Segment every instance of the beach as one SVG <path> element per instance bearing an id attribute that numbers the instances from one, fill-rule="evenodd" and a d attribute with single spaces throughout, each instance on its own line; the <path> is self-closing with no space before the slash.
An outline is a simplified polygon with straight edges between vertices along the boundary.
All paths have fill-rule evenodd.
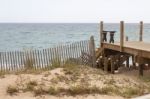
<path id="1" fill-rule="evenodd" d="M 107 99 L 113 98 L 116 99 L 120 99 L 138 97 L 139 95 L 143 95 L 149 93 L 149 86 L 150 88 L 149 79 L 147 78 L 139 78 L 138 74 L 138 70 L 130 70 L 123 68 L 125 69 L 120 69 L 118 73 L 114 74 L 109 74 L 99 69 L 94 68 L 90 67 L 78 66 L 74 67 L 70 66 L 72 67 L 56 68 L 51 70 L 45 71 L 32 71 L 20 72 L 13 74 L 1 74 L 0 83 L 1 83 L 0 88 L 0 98 L 3 99 L 21 99 L 19 98 L 26 99 L 50 99 L 48 98 L 58 99 L 102 99 L 100 98 Z M 145 71 L 145 76 L 149 74 L 149 70 Z M 57 90 L 54 89 L 56 88 Z"/>

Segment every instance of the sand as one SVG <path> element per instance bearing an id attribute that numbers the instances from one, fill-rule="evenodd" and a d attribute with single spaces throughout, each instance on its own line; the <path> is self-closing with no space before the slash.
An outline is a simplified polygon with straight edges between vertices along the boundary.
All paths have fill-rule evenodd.
<path id="1" fill-rule="evenodd" d="M 58 76 L 66 76 L 66 74 L 64 72 L 63 68 L 56 68 L 56 69 L 48 71 L 38 74 L 17 74 L 19 75 L 12 74 L 8 74 L 3 77 L 0 78 L 0 99 L 113 99 L 124 99 L 123 97 L 115 95 L 110 95 L 92 94 L 78 95 L 74 96 L 64 95 L 58 96 L 46 95 L 48 94 L 36 96 L 31 92 L 20 92 L 13 95 L 8 94 L 7 91 L 8 86 L 13 85 L 15 86 L 21 83 L 25 83 L 32 80 L 36 81 L 40 84 L 44 84 L 44 85 L 48 86 L 54 83 L 50 82 L 52 79 L 57 77 Z M 104 84 L 103 82 L 107 82 L 104 80 L 107 79 L 111 78 L 115 79 L 118 86 L 132 86 L 140 84 L 142 82 L 138 82 L 137 78 L 136 77 L 138 76 L 138 72 L 137 70 L 133 70 L 131 71 L 122 71 L 119 73 L 114 75 L 110 74 L 103 74 L 95 73 L 92 75 L 88 75 L 88 80 L 89 78 L 90 83 L 101 87 L 105 85 Z M 54 86 L 68 87 L 68 85 L 62 81 L 63 82 L 58 82 L 58 84 L 54 84 Z M 81 74 L 81 77 L 79 78 L 83 78 L 87 77 L 87 75 Z M 94 80 L 98 78 L 96 77 L 99 77 L 99 80 Z M 148 71 L 145 72 L 149 73 Z M 92 72 L 94 71 L 89 71 Z M 124 81 L 127 80 L 126 82 Z M 70 81 L 69 82 L 70 84 Z M 130 83 L 127 83 L 128 82 Z"/>

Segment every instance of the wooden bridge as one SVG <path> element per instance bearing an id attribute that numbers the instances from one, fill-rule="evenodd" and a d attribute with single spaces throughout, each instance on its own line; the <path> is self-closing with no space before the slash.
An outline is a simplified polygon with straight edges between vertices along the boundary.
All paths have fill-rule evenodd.
<path id="1" fill-rule="evenodd" d="M 137 65 L 138 63 L 139 75 L 143 75 L 143 70 L 146 64 L 148 67 L 150 63 L 150 43 L 143 42 L 143 22 L 140 22 L 139 28 L 140 26 L 139 37 L 139 41 L 128 41 L 128 39 L 125 40 L 124 33 L 124 23 L 122 20 L 120 23 L 120 42 L 109 43 L 105 42 L 104 43 L 103 22 L 100 23 L 100 42 L 101 46 L 96 52 L 97 65 L 101 68 L 105 70 L 106 71 L 111 71 L 111 73 L 114 73 L 114 70 L 119 68 L 121 66 L 126 62 L 126 67 L 132 68 L 129 65 L 129 59 L 131 56 L 132 60 L 132 66 L 135 67 L 136 67 L 136 63 Z"/>

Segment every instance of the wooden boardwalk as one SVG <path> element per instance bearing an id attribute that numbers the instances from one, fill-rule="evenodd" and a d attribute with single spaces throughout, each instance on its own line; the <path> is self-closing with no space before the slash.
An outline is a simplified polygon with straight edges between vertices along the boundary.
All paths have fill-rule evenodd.
<path id="1" fill-rule="evenodd" d="M 140 53 L 140 56 L 146 58 L 150 58 L 150 43 L 143 42 L 137 41 L 126 41 L 128 42 L 124 42 L 123 51 L 121 52 L 123 52 L 134 55 L 139 55 Z M 112 44 L 108 43 L 103 43 L 103 47 L 109 49 L 117 51 L 120 51 L 120 42 L 115 42 L 114 44 L 110 43 Z"/>
<path id="2" fill-rule="evenodd" d="M 144 42 L 143 41 L 143 23 L 141 20 L 139 27 L 140 28 L 139 35 L 139 41 L 128 41 L 128 39 L 125 40 L 124 26 L 124 22 L 122 20 L 120 23 L 120 42 L 113 42 L 115 41 L 114 38 L 115 31 L 104 31 L 103 24 L 102 20 L 100 23 L 100 45 L 101 45 L 96 52 L 96 57 L 98 66 L 104 70 L 105 71 L 111 71 L 111 73 L 114 73 L 114 70 L 119 68 L 120 66 L 124 66 L 125 64 L 123 63 L 127 62 L 126 63 L 126 67 L 130 68 L 129 63 L 130 59 L 129 61 L 130 56 L 132 59 L 132 66 L 135 67 L 136 67 L 136 63 L 137 65 L 138 63 L 139 75 L 143 75 L 143 70 L 144 68 L 147 63 L 150 68 L 150 43 Z M 107 40 L 107 35 L 109 32 L 110 36 L 109 39 L 110 37 L 109 44 Z M 126 38 L 128 38 L 127 36 Z"/>

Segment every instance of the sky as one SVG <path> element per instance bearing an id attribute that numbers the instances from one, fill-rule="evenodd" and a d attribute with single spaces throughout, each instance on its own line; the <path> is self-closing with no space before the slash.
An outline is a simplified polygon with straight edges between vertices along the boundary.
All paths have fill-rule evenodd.
<path id="1" fill-rule="evenodd" d="M 126 22 L 131 22 L 129 23 L 143 21 L 149 23 L 150 23 L 150 0 L 0 0 L 0 21 L 1 23 L 6 22 L 14 22 L 35 23 L 79 23 L 77 22 L 86 23 L 98 23 L 101 21 L 113 23 L 120 22 L 122 19 Z"/>

